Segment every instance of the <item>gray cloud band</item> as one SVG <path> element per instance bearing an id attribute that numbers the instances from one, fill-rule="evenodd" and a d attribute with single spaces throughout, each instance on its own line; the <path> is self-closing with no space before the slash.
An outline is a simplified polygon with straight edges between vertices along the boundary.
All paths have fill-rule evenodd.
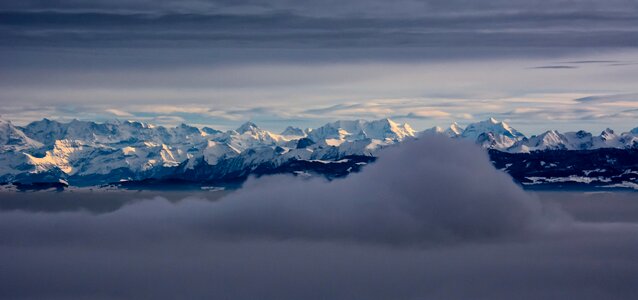
<path id="1" fill-rule="evenodd" d="M 115 47 L 223 47 L 236 46 L 304 48 L 318 48 L 345 47 L 364 48 L 372 46 L 397 48 L 414 47 L 466 46 L 479 47 L 634 47 L 638 45 L 636 29 L 638 22 L 632 13 L 612 11 L 595 11 L 543 12 L 531 11 L 513 12 L 493 11 L 480 14 L 428 14 L 406 18 L 355 16 L 339 17 L 307 16 L 284 12 L 271 12 L 241 15 L 225 14 L 82 12 L 38 11 L 0 11 L 0 38 L 5 46 L 90 47 L 104 46 Z"/>

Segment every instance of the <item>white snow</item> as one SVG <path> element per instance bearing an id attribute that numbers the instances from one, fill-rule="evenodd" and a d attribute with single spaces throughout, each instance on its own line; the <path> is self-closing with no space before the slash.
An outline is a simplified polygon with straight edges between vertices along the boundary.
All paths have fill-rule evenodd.
<path id="1" fill-rule="evenodd" d="M 533 185 L 545 183 L 566 183 L 570 182 L 581 183 L 586 183 L 588 184 L 594 182 L 611 182 L 611 179 L 603 177 L 587 177 L 572 175 L 565 177 L 534 177 L 536 176 L 528 177 L 524 177 L 527 179 L 533 181 L 530 183 L 522 183 L 528 185 Z"/>
<path id="2" fill-rule="evenodd" d="M 621 183 L 615 184 L 603 186 L 603 187 L 610 188 L 628 188 L 638 190 L 638 184 L 636 183 L 625 181 L 624 181 Z"/>
<path id="3" fill-rule="evenodd" d="M 171 128 L 130 121 L 111 121 L 100 123 L 75 120 L 65 123 L 44 119 L 22 127 L 15 126 L 11 122 L 0 119 L 0 176 L 11 176 L 24 172 L 38 173 L 58 169 L 69 175 L 84 175 L 107 174 L 117 169 L 125 169 L 134 172 L 148 172 L 160 167 L 174 167 L 184 164 L 184 168 L 193 168 L 202 161 L 213 166 L 226 159 L 236 159 L 231 167 L 236 170 L 253 167 L 260 163 L 269 162 L 280 164 L 293 159 L 332 163 L 340 157 L 351 155 L 373 156 L 382 148 L 416 137 L 418 133 L 407 124 L 400 124 L 388 119 L 371 121 L 357 120 L 336 121 L 314 129 L 303 130 L 290 126 L 279 135 L 263 129 L 253 122 L 246 122 L 234 130 L 223 132 L 208 128 L 201 129 L 184 124 Z M 486 148 L 512 152 L 525 152 L 552 149 L 565 149 L 628 148 L 638 146 L 638 128 L 618 135 L 609 128 L 597 136 L 584 131 L 561 133 L 553 130 L 528 138 L 506 123 L 491 119 L 471 124 L 464 129 L 458 123 L 452 123 L 447 129 L 436 127 L 423 131 L 420 135 L 431 133 L 441 134 L 453 138 L 468 139 Z M 311 141 L 298 148 L 298 141 L 303 138 Z M 545 163 L 545 167 L 557 165 L 553 163 Z M 586 175 L 599 170 L 587 170 Z M 568 178 L 573 181 L 582 179 Z"/>

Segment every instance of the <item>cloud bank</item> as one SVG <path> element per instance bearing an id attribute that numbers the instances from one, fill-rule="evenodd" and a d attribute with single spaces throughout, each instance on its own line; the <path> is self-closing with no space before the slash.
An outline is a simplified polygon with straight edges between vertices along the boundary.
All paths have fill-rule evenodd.
<path id="1" fill-rule="evenodd" d="M 519 237 L 535 227 L 553 222 L 544 213 L 538 201 L 514 184 L 509 176 L 492 168 L 485 153 L 472 145 L 457 145 L 458 141 L 437 137 L 429 137 L 421 140 L 410 141 L 405 145 L 391 148 L 381 154 L 378 162 L 366 168 L 364 172 L 352 175 L 345 179 L 329 182 L 317 179 L 301 180 L 278 176 L 251 181 L 241 190 L 227 197 L 213 213 L 210 229 L 234 236 L 241 236 L 254 234 L 277 238 L 325 238 L 350 239 L 367 241 L 425 243 L 455 241 L 467 241 L 497 239 L 514 236 Z"/>
<path id="2" fill-rule="evenodd" d="M 604 5 L 592 0 L 562 1 L 545 1 L 540 6 L 536 2 L 491 0 L 478 2 L 433 0 L 425 1 L 403 0 L 390 3 L 378 0 L 336 1 L 330 0 L 308 2 L 284 1 L 186 1 L 179 4 L 168 1 L 93 1 L 86 3 L 79 1 L 5 1 L 0 4 L 0 26 L 10 30 L 0 31 L 1 40 L 24 46 L 69 46 L 78 47 L 95 46 L 118 47 L 129 46 L 142 47 L 209 46 L 226 47 L 230 45 L 242 47 L 297 47 L 308 48 L 353 47 L 357 48 L 378 47 L 470 46 L 521 47 L 636 47 L 634 15 L 638 8 L 632 0 L 606 1 Z"/>
<path id="3" fill-rule="evenodd" d="M 190 219 L 191 209 L 177 209 L 178 221 L 198 232 L 221 238 L 247 238 L 332 240 L 362 242 L 412 244 L 444 244 L 458 242 L 499 240 L 511 238 L 518 238 L 568 220 L 557 211 L 546 211 L 536 199 L 526 193 L 505 173 L 494 169 L 485 152 L 472 144 L 439 136 L 430 136 L 423 139 L 408 141 L 400 146 L 389 148 L 382 152 L 377 162 L 367 167 L 364 172 L 352 174 L 346 178 L 330 182 L 323 179 L 304 179 L 288 176 L 274 176 L 249 180 L 242 189 L 195 213 L 195 218 Z M 141 211 L 141 220 L 150 213 Z M 69 227 L 84 227 L 76 224 Z"/>
<path id="4" fill-rule="evenodd" d="M 575 221 L 557 209 L 551 209 L 520 189 L 504 174 L 492 168 L 485 153 L 473 147 L 460 147 L 452 141 L 427 138 L 387 150 L 379 160 L 357 175 L 331 182 L 283 177 L 271 177 L 251 181 L 243 189 L 214 202 L 202 201 L 192 197 L 174 204 L 161 198 L 140 201 L 96 215 L 76 212 L 35 213 L 12 209 L 0 213 L 0 297 L 15 299 L 39 298 L 92 299 L 149 298 L 159 299 L 190 298 L 275 299 L 423 299 L 537 299 L 542 298 L 631 299 L 638 295 L 635 279 L 638 275 L 638 225 L 634 222 L 595 223 Z M 579 213 L 590 219 L 600 206 Z M 638 216 L 624 216 L 623 220 L 638 220 Z"/>

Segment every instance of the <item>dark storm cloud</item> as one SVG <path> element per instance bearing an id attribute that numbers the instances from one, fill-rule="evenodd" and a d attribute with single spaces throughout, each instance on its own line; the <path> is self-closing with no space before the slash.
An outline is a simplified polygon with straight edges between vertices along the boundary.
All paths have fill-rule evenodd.
<path id="1" fill-rule="evenodd" d="M 139 201 L 97 216 L 79 212 L 35 213 L 12 211 L 0 213 L 0 298 L 20 299 L 47 298 L 74 299 L 163 299 L 186 298 L 258 299 L 513 299 L 565 298 L 576 299 L 632 299 L 638 295 L 635 279 L 638 275 L 638 226 L 634 223 L 577 223 L 562 215 L 547 215 L 551 210 L 518 188 L 506 175 L 491 168 L 486 154 L 477 149 L 461 147 L 447 140 L 427 139 L 389 150 L 376 164 L 368 166 L 361 174 L 330 183 L 279 177 L 256 180 L 238 192 L 213 203 L 190 198 L 173 205 L 164 199 Z M 599 210 L 595 209 L 580 212 L 583 216 Z"/>
<path id="2" fill-rule="evenodd" d="M 389 5 L 380 1 L 355 1 L 344 4 L 331 1 L 303 4 L 286 1 L 263 2 L 255 1 L 189 1 L 177 7 L 170 2 L 163 1 L 151 6 L 148 1 L 118 2 L 93 2 L 89 5 L 78 2 L 31 2 L 16 4 L 12 1 L 0 5 L 0 37 L 4 46 L 111 47 L 183 47 L 188 46 L 251 47 L 391 47 L 395 48 L 414 47 L 470 46 L 517 47 L 635 47 L 638 43 L 636 5 L 626 1 L 616 1 L 600 7 L 591 1 L 571 1 L 563 5 L 547 4 L 541 9 L 522 1 L 482 1 L 478 5 L 474 2 L 406 1 Z"/>

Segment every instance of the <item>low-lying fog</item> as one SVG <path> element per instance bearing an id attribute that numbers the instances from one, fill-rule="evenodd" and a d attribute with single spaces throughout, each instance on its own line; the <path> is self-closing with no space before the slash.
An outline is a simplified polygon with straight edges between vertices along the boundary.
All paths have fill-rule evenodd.
<path id="1" fill-rule="evenodd" d="M 376 164 L 369 165 L 363 172 L 332 182 L 277 176 L 251 180 L 235 192 L 118 192 L 0 193 L 0 299 L 181 299 L 186 298 L 243 299 L 628 299 L 638 298 L 638 193 L 524 192 L 507 175 L 494 169 L 483 151 L 455 141 L 433 137 L 385 150 Z"/>

